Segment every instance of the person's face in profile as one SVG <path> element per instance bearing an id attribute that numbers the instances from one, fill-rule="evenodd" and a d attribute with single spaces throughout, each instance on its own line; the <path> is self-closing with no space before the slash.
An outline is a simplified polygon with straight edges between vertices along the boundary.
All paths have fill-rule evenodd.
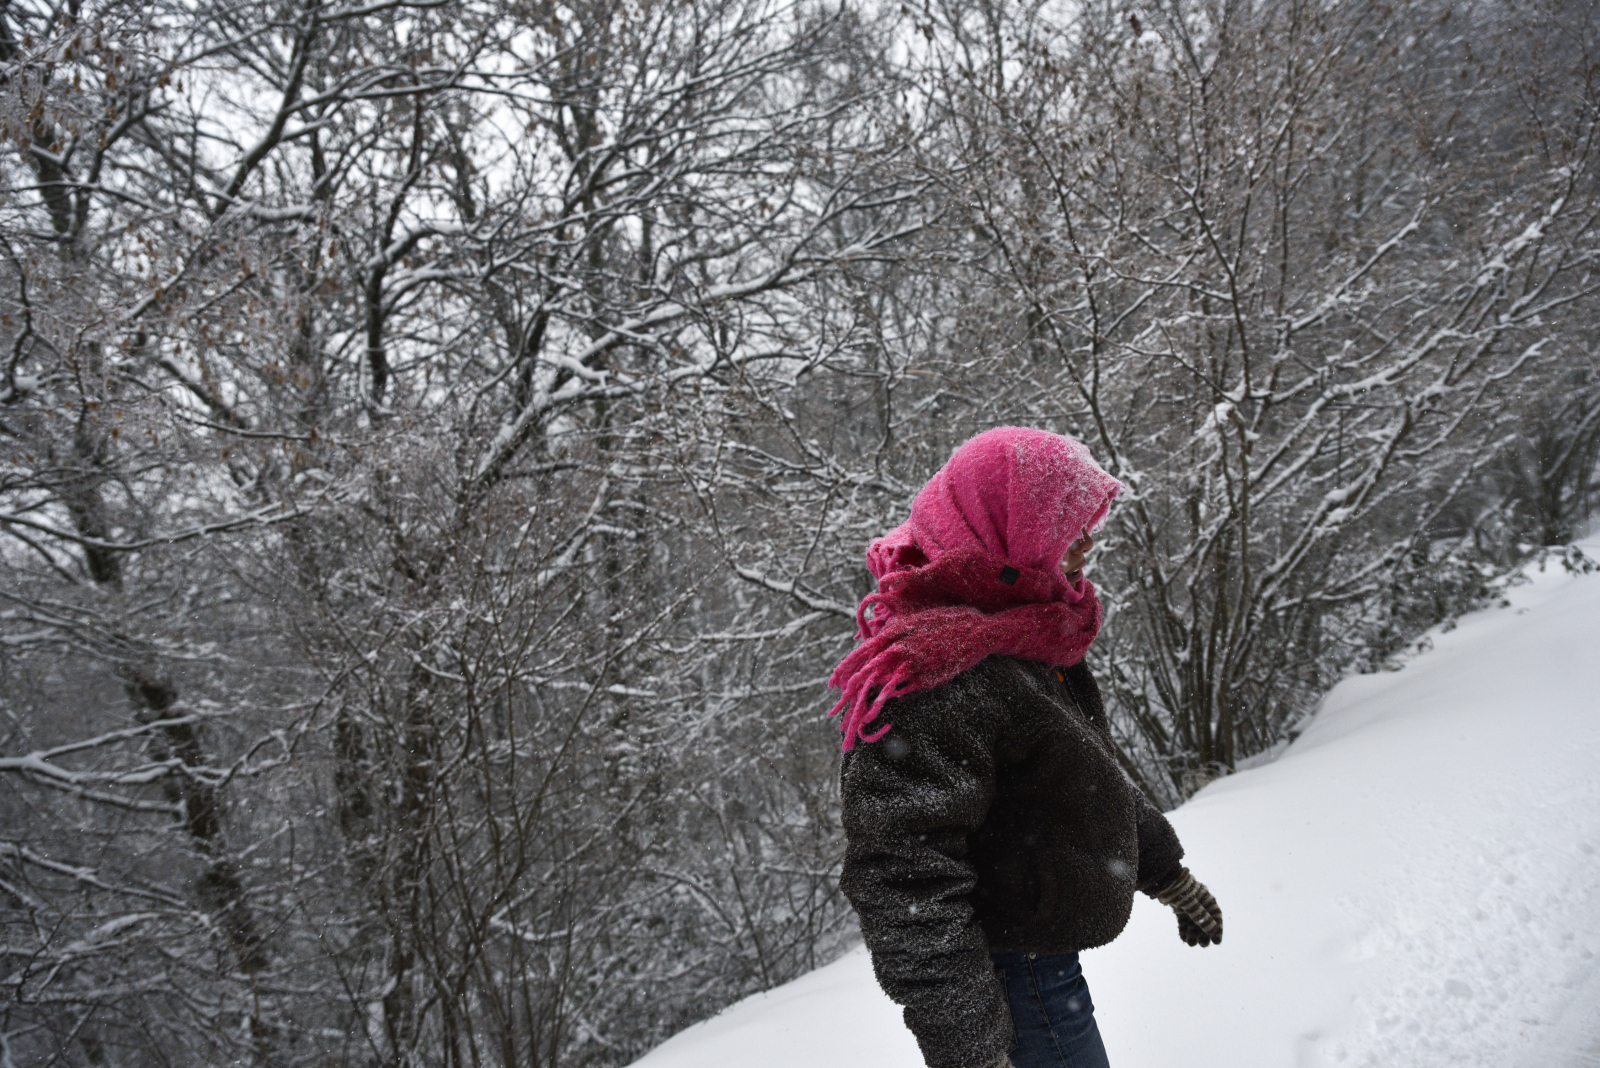
<path id="1" fill-rule="evenodd" d="M 1060 568 L 1069 581 L 1076 583 L 1082 576 L 1082 571 L 1088 555 L 1095 543 L 1091 535 L 1085 530 L 1068 548 L 1060 563 Z"/>

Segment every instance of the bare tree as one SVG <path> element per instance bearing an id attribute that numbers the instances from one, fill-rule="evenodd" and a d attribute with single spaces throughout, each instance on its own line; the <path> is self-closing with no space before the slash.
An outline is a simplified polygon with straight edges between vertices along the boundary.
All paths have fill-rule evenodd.
<path id="1" fill-rule="evenodd" d="M 847 547 L 877 533 L 960 438 L 994 423 L 1026 422 L 1080 435 L 1130 488 L 1101 551 L 1113 616 L 1096 654 L 1113 688 L 1137 776 L 1168 801 L 1286 738 L 1328 684 L 1350 667 L 1376 666 L 1423 628 L 1471 603 L 1495 559 L 1472 552 L 1472 539 L 1496 466 L 1515 453 L 1532 395 L 1587 366 L 1586 328 L 1596 293 L 1593 25 L 1559 5 L 1514 14 L 1494 7 L 1314 8 L 1227 4 L 1074 8 L 1063 20 L 1038 7 L 943 5 L 911 16 L 924 41 L 915 110 L 939 124 L 918 144 L 919 162 L 940 191 L 941 218 L 913 272 L 883 280 L 878 322 L 892 321 L 900 346 L 861 348 L 848 371 L 874 383 L 880 406 L 854 415 L 855 436 L 809 452 L 791 514 L 790 554 L 768 585 L 844 604 L 859 596 L 863 576 Z M 1570 438 L 1542 450 L 1552 492 L 1571 502 L 1593 465 L 1580 446 L 1587 401 L 1574 398 Z M 799 517 L 825 499 L 833 518 L 811 527 Z M 838 553 L 819 558 L 811 547 L 838 532 Z M 814 425 L 795 428 L 795 449 L 819 437 Z"/>
<path id="2" fill-rule="evenodd" d="M 696 717 L 668 641 L 710 564 L 685 527 L 684 433 L 752 382 L 780 380 L 815 361 L 815 341 L 790 310 L 826 275 L 884 252 L 914 226 L 911 192 L 874 182 L 873 169 L 896 148 L 869 140 L 874 88 L 832 76 L 829 58 L 870 39 L 861 23 L 801 6 L 738 2 L 648 6 L 602 2 L 583 5 L 331 5 L 7 10 L 7 129 L 21 153 L 7 168 L 6 471 L 7 669 L 24 679 L 5 758 L 9 1044 L 75 1062 L 124 1061 L 614 1062 L 675 1023 L 804 966 L 843 912 L 825 876 L 760 872 L 783 859 L 740 826 L 741 797 L 718 799 L 685 737 Z M 726 904 L 726 856 L 743 852 L 761 890 Z M 811 849 L 815 832 L 787 800 L 786 836 Z M 73 806 L 47 816 L 39 798 L 53 790 Z"/>

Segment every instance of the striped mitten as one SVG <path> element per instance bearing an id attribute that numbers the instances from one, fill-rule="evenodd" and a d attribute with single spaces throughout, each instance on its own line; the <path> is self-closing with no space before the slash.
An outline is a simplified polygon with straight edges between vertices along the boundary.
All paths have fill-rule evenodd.
<path id="1" fill-rule="evenodd" d="M 1186 867 L 1180 867 L 1175 875 L 1152 894 L 1157 900 L 1174 909 L 1177 916 L 1180 937 L 1188 945 L 1208 946 L 1222 941 L 1223 925 L 1222 913 L 1215 898 L 1204 885 L 1197 881 Z"/>

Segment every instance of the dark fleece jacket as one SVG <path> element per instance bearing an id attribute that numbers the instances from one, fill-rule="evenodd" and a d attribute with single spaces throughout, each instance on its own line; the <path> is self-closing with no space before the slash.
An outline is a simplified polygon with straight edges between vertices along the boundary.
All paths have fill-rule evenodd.
<path id="1" fill-rule="evenodd" d="M 942 686 L 888 701 L 882 717 L 894 725 L 884 738 L 845 754 L 842 772 L 843 821 L 848 841 L 841 887 L 856 909 L 881 987 L 899 1004 L 930 1068 L 986 1068 L 1010 1048 L 1013 1040 L 1009 1008 L 987 953 L 992 950 L 1057 954 L 1109 943 L 1125 928 L 1135 889 L 1152 890 L 1177 869 L 1183 850 L 1166 818 L 1126 779 L 1117 761 L 1097 686 L 1085 665 L 1063 668 L 996 655 Z"/>

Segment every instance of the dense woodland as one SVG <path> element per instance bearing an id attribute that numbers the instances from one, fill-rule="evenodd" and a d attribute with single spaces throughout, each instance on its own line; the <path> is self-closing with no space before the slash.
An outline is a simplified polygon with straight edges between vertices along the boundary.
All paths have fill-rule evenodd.
<path id="1" fill-rule="evenodd" d="M 0 36 L 0 1065 L 622 1065 L 687 1022 L 822 963 L 851 942 L 855 922 L 837 891 L 836 759 L 826 675 L 850 644 L 867 540 L 903 518 L 913 492 L 963 438 L 1000 423 L 1074 433 L 1129 487 L 1095 554 L 1109 621 L 1093 655 L 1134 777 L 1164 805 L 1285 742 L 1341 673 L 1383 669 L 1428 627 L 1480 602 L 1507 565 L 1563 544 L 1595 505 L 1600 444 L 1600 9 L 1590 0 L 926 2 L 854 6 L 834 0 L 2 0 Z"/>

